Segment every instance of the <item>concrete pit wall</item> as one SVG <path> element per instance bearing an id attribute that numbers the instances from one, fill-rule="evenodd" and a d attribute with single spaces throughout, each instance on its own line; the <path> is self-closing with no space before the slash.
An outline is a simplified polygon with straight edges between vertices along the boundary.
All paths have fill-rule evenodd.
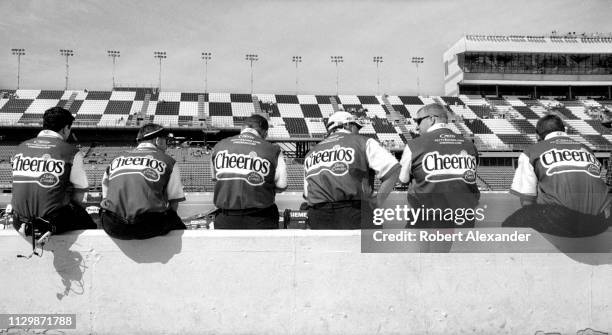
<path id="1" fill-rule="evenodd" d="M 17 253 L 30 253 L 30 245 L 12 230 L 0 231 L 0 283 L 0 313 L 77 313 L 77 329 L 66 334 L 438 334 L 533 334 L 538 331 L 574 334 L 581 329 L 590 328 L 612 332 L 612 257 L 608 254 L 574 256 L 556 252 L 552 245 L 543 253 L 364 254 L 360 252 L 360 231 L 176 231 L 167 236 L 141 241 L 122 241 L 111 239 L 101 231 L 89 231 L 53 237 L 43 256 L 27 260 L 15 257 Z"/>

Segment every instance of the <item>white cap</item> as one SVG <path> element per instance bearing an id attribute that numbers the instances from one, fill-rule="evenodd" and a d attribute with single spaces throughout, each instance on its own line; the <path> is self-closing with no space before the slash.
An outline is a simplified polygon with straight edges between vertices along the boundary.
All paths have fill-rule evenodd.
<path id="1" fill-rule="evenodd" d="M 360 120 L 359 120 L 353 115 L 347 112 L 343 111 L 338 111 L 331 115 L 328 120 L 327 126 L 327 130 L 329 131 L 334 128 L 343 126 L 344 124 L 348 124 L 352 123 L 356 124 L 361 129 L 363 125 Z"/>

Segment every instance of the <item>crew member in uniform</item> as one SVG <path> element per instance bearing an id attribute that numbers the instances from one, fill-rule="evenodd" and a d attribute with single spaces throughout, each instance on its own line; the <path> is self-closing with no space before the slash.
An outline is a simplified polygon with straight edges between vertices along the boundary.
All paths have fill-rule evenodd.
<path id="1" fill-rule="evenodd" d="M 396 158 L 375 140 L 358 134 L 359 130 L 363 125 L 350 113 L 343 111 L 339 111 L 330 116 L 327 126 L 328 136 L 314 147 L 306 156 L 304 164 L 305 173 L 304 188 L 304 197 L 309 205 L 308 214 L 309 225 L 313 229 L 349 229 L 372 228 L 372 208 L 382 207 L 397 180 L 400 167 Z M 373 187 L 374 173 L 382 182 L 377 194 L 374 194 Z"/>
<path id="2" fill-rule="evenodd" d="M 421 208 L 427 215 L 421 216 L 417 220 L 407 223 L 406 228 L 438 228 L 473 227 L 476 220 L 476 214 L 472 213 L 479 202 L 480 193 L 476 183 L 477 151 L 473 143 L 450 129 L 448 125 L 448 116 L 444 107 L 437 104 L 428 104 L 418 110 L 415 118 L 420 136 L 407 142 L 401 160 L 401 172 L 399 178 L 402 183 L 410 183 L 408 194 L 408 202 L 414 208 Z M 452 210 L 452 215 L 447 214 Z M 470 215 L 465 215 L 467 210 Z"/>
<path id="3" fill-rule="evenodd" d="M 227 138 L 221 141 L 213 148 L 212 159 L 212 172 L 213 178 L 216 182 L 214 190 L 214 202 L 218 210 L 215 220 L 215 229 L 279 229 L 279 213 L 275 201 L 275 193 L 284 191 L 287 187 L 287 176 L 286 165 L 280 147 L 265 140 L 267 136 L 269 126 L 267 120 L 260 115 L 252 115 L 244 120 L 244 128 L 239 135 Z"/>
<path id="4" fill-rule="evenodd" d="M 101 203 L 101 219 L 103 228 L 110 236 L 121 239 L 145 239 L 166 234 L 171 230 L 182 229 L 186 228 L 177 213 L 178 203 L 185 200 L 179 168 L 174 159 L 165 153 L 169 134 L 162 126 L 155 124 L 146 124 L 140 128 L 137 137 L 138 146 L 134 150 L 123 153 L 111 161 L 104 174 L 102 181 L 103 199 Z"/>
<path id="5" fill-rule="evenodd" d="M 22 143 L 17 147 L 12 163 L 13 184 L 11 205 L 13 209 L 13 215 L 15 229 L 31 237 L 32 231 L 32 223 L 36 222 L 35 234 L 43 235 L 47 232 L 58 234 L 71 230 L 86 229 L 95 229 L 96 225 L 83 207 L 84 196 L 88 186 L 88 180 L 83 167 L 83 156 L 75 146 L 66 142 L 70 135 L 74 118 L 70 112 L 60 107 L 54 107 L 45 111 L 43 118 L 43 129 L 37 136 Z"/>
<path id="6" fill-rule="evenodd" d="M 607 219 L 610 203 L 607 184 L 600 178 L 602 165 L 593 153 L 586 146 L 571 139 L 565 132 L 565 126 L 559 116 L 551 114 L 543 117 L 536 123 L 536 132 L 540 141 L 527 149 L 520 156 L 510 192 L 520 198 L 522 207 L 504 221 L 503 227 L 530 227 L 544 233 L 569 237 L 579 237 L 596 235 L 606 230 L 609 224 Z"/>

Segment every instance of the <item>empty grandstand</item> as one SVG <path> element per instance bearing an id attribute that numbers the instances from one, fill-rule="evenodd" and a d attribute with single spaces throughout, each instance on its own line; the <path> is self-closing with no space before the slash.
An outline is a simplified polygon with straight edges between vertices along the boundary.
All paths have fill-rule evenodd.
<path id="1" fill-rule="evenodd" d="M 135 89 L 122 89 L 110 91 L 69 90 L 65 91 L 26 90 L 0 90 L 0 123 L 6 136 L 0 145 L 0 187 L 9 190 L 11 185 L 9 164 L 13 148 L 22 140 L 35 135 L 41 125 L 41 116 L 45 109 L 54 106 L 63 106 L 71 110 L 76 119 L 74 128 L 85 155 L 86 170 L 90 177 L 92 188 L 99 189 L 104 166 L 117 154 L 133 145 L 137 128 L 145 122 L 157 122 L 171 129 L 185 144 L 198 142 L 199 146 L 180 145 L 168 152 L 177 159 L 181 168 L 183 182 L 187 191 L 212 191 L 213 185 L 210 176 L 208 148 L 220 139 L 237 133 L 245 117 L 254 113 L 265 115 L 270 121 L 269 139 L 280 145 L 289 161 L 290 189 L 301 191 L 303 182 L 300 162 L 311 146 L 326 134 L 325 122 L 328 116 L 336 110 L 354 111 L 363 118 L 366 125 L 361 131 L 363 135 L 375 138 L 399 157 L 407 140 L 416 126 L 411 116 L 424 104 L 434 102 L 445 105 L 451 117 L 453 130 L 473 139 L 480 153 L 481 170 L 479 184 L 483 189 L 498 190 L 508 189 L 517 157 L 527 146 L 536 143 L 535 124 L 538 118 L 548 113 L 556 113 L 564 119 L 571 136 L 594 150 L 600 159 L 605 160 L 612 145 L 612 132 L 601 125 L 602 109 L 611 102 L 607 99 L 555 99 L 542 97 L 465 95 L 427 97 L 423 96 L 293 95 L 175 92 Z"/>

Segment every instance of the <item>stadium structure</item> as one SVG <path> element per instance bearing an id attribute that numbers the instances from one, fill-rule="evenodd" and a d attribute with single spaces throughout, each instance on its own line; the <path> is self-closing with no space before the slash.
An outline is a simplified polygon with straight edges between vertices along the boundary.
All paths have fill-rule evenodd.
<path id="1" fill-rule="evenodd" d="M 115 154 L 133 145 L 137 127 L 148 122 L 155 122 L 170 128 L 181 142 L 168 151 L 179 162 L 186 191 L 205 192 L 214 190 L 210 174 L 209 148 L 220 139 L 238 133 L 245 117 L 255 113 L 265 115 L 270 121 L 269 139 L 280 145 L 289 161 L 290 190 L 299 191 L 303 189 L 302 159 L 311 147 L 325 135 L 326 118 L 336 110 L 359 112 L 368 124 L 360 131 L 363 135 L 376 138 L 399 157 L 405 143 L 410 140 L 416 125 L 412 117 L 421 106 L 431 103 L 443 104 L 449 113 L 453 130 L 473 139 L 480 153 L 478 183 L 482 190 L 508 190 L 518 154 L 528 146 L 536 143 L 535 126 L 537 119 L 548 113 L 557 113 L 564 119 L 570 136 L 595 151 L 605 165 L 612 143 L 612 132 L 600 124 L 605 105 L 612 105 L 612 38 L 571 36 L 464 36 L 444 54 L 446 96 L 370 95 L 308 95 L 177 92 L 160 91 L 155 88 L 115 88 L 110 91 L 67 90 L 63 91 L 0 89 L 0 126 L 3 132 L 0 147 L 0 188 L 7 193 L 11 188 L 10 158 L 18 142 L 35 135 L 41 126 L 42 113 L 50 107 L 61 106 L 71 111 L 76 118 L 74 131 L 84 154 L 92 191 L 99 191 L 102 172 Z"/>
<path id="2" fill-rule="evenodd" d="M 25 249 L 23 239 L 12 231 L 1 231 L 0 261 L 5 281 L 12 284 L 0 300 L 0 307 L 12 313 L 23 311 L 70 313 L 78 318 L 75 333 L 102 334 L 191 334 L 214 333 L 310 334 L 385 333 L 437 334 L 458 333 L 496 334 L 557 333 L 604 334 L 593 329 L 610 329 L 610 230 L 597 236 L 577 239 L 545 237 L 532 230 L 534 243 L 464 243 L 445 256 L 417 245 L 403 243 L 421 254 L 398 255 L 394 249 L 373 255 L 363 252 L 364 231 L 316 231 L 286 229 L 275 231 L 173 231 L 166 236 L 140 241 L 111 240 L 101 229 L 58 235 L 52 238 L 45 255 L 28 261 L 14 257 L 17 250 Z M 167 150 L 179 163 L 188 200 L 178 208 L 211 206 L 210 147 L 220 139 L 238 133 L 245 117 L 257 112 L 270 120 L 269 139 L 279 144 L 287 156 L 290 191 L 276 197 L 279 208 L 299 208 L 303 186 L 303 157 L 312 145 L 324 138 L 326 117 L 338 110 L 356 111 L 368 124 L 360 130 L 366 136 L 376 138 L 399 157 L 416 126 L 413 116 L 424 104 L 437 103 L 447 108 L 453 130 L 473 139 L 480 153 L 477 182 L 482 190 L 504 191 L 509 188 L 518 154 L 536 141 L 535 124 L 541 116 L 554 112 L 564 119 L 570 136 L 591 148 L 605 165 L 612 145 L 612 132 L 600 122 L 612 100 L 610 94 L 612 43 L 611 38 L 466 36 L 444 54 L 447 90 L 445 96 L 383 95 L 324 95 L 252 94 L 160 91 L 156 88 L 115 88 L 109 91 L 22 89 L 0 89 L 0 190 L 11 192 L 11 157 L 18 143 L 39 132 L 44 110 L 59 105 L 71 111 L 76 119 L 72 129 L 83 153 L 92 193 L 99 195 L 101 175 L 115 154 L 133 146 L 139 125 L 156 122 L 170 128 L 179 142 Z M 582 72 L 573 74 L 507 73 L 509 64 L 493 66 L 499 54 L 507 53 L 513 68 L 521 68 L 518 62 L 530 56 L 532 71 L 557 71 L 539 56 L 544 50 L 571 65 L 574 58 L 558 54 L 597 54 L 599 61 L 581 61 Z M 498 232 L 502 221 L 520 205 L 506 192 L 483 192 L 481 203 L 488 204 L 486 226 L 479 226 L 476 233 Z M 393 192 L 388 199 L 405 205 L 405 192 Z M 0 208 L 11 195 L 0 194 Z M 589 253 L 575 253 L 584 246 Z"/>

